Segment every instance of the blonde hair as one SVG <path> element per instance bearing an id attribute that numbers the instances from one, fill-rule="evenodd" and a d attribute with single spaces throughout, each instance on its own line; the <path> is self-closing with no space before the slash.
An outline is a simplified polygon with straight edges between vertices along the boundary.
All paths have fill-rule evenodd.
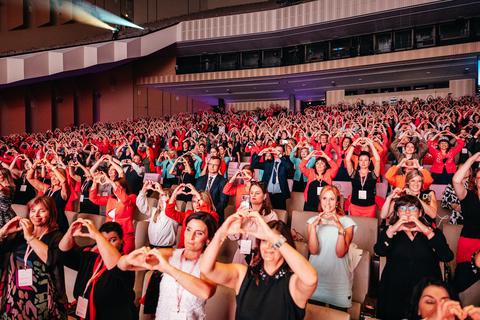
<path id="1" fill-rule="evenodd" d="M 336 207 L 336 214 L 340 216 L 342 216 L 345 214 L 341 205 L 341 195 L 337 187 L 332 185 L 328 185 L 324 187 L 323 187 L 320 194 L 320 198 L 318 211 L 322 210 L 321 206 L 322 200 L 322 198 L 325 193 L 330 191 L 334 193 L 337 202 Z"/>

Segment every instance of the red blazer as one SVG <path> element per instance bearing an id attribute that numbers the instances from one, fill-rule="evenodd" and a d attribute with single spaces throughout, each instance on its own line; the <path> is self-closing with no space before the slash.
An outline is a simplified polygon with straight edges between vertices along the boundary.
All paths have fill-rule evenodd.
<path id="1" fill-rule="evenodd" d="M 456 145 L 449 150 L 445 155 L 437 149 L 437 142 L 429 140 L 428 145 L 429 152 L 433 157 L 433 163 L 430 172 L 433 173 L 440 174 L 442 173 L 444 164 L 445 164 L 446 171 L 450 174 L 455 173 L 456 167 L 454 160 L 455 156 L 461 151 L 465 143 L 463 139 L 458 139 Z M 443 162 L 446 158 L 445 163 Z"/>
<path id="2" fill-rule="evenodd" d="M 305 159 L 300 162 L 300 170 L 302 174 L 306 176 L 308 180 L 305 188 L 304 195 L 305 200 L 307 200 L 309 184 L 316 179 L 316 173 L 314 168 L 307 168 L 306 165 L 309 162 Z M 327 184 L 331 185 L 332 181 L 337 174 L 339 168 L 335 161 L 332 158 L 329 162 L 330 168 L 325 171 L 323 175 L 323 179 Z"/>

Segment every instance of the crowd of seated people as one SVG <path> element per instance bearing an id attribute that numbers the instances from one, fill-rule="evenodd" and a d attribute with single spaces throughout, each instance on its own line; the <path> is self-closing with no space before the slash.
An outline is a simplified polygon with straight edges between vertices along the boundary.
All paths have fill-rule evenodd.
<path id="1" fill-rule="evenodd" d="M 31 134 L 14 134 L 0 138 L 0 319 L 66 319 L 67 314 L 85 319 L 138 319 L 138 303 L 143 305 L 141 316 L 145 319 L 205 319 L 207 302 L 221 285 L 236 292 L 236 319 L 304 319 L 307 305 L 318 305 L 348 312 L 352 306 L 352 290 L 359 249 L 373 253 L 385 262 L 378 284 L 376 315 L 380 319 L 480 319 L 479 300 L 476 306 L 461 306 L 457 295 L 478 285 L 480 278 L 480 101 L 477 97 L 449 97 L 378 104 L 341 104 L 308 108 L 301 113 L 288 112 L 277 107 L 248 112 L 220 114 L 212 112 L 173 115 L 162 118 L 97 124 Z M 354 238 L 366 233 L 355 219 L 370 219 L 377 222 L 376 244 L 368 248 L 357 248 Z M 74 301 L 67 301 L 63 266 L 77 271 L 73 292 Z M 139 301 L 134 292 L 135 273 L 153 271 Z M 461 229 L 457 247 L 451 247 L 441 228 L 448 224 L 456 224 Z M 292 215 L 305 215 L 304 235 L 299 234 L 291 227 Z M 453 277 L 442 271 L 454 259 Z M 234 244 L 235 251 L 227 252 L 225 242 Z M 26 206 L 26 215 L 14 211 L 22 205 Z M 301 240 L 306 244 L 306 251 L 298 250 Z M 302 199 L 300 207 L 293 205 L 295 198 Z M 101 225 L 88 218 L 101 217 Z M 142 221 L 148 224 L 148 228 L 138 228 Z M 144 247 L 139 238 L 148 239 Z"/>

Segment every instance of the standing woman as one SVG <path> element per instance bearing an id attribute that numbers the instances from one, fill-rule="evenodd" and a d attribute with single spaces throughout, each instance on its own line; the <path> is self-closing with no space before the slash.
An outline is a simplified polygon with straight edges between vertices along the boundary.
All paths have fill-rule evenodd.
<path id="1" fill-rule="evenodd" d="M 464 145 L 464 141 L 457 136 L 448 132 L 444 131 L 438 133 L 428 141 L 428 149 L 433 158 L 433 163 L 431 169 L 431 173 L 435 184 L 449 184 L 452 180 L 452 178 L 457 168 L 455 162 L 456 155 L 460 153 Z M 447 135 L 449 135 L 456 138 L 456 145 L 451 147 L 450 141 Z M 445 135 L 436 142 L 436 139 L 440 134 L 444 134 Z"/>
<path id="2" fill-rule="evenodd" d="M 135 231 L 133 223 L 133 217 L 136 204 L 136 195 L 132 194 L 129 194 L 126 180 L 123 178 L 113 182 L 105 173 L 99 172 L 94 177 L 92 187 L 90 188 L 89 197 L 90 201 L 100 206 L 106 206 L 106 222 L 112 221 L 117 222 L 122 226 L 124 242 L 124 252 L 128 253 L 134 250 L 135 246 L 135 239 L 134 235 Z M 113 191 L 113 194 L 109 196 L 99 196 L 97 193 L 97 187 L 102 184 L 107 184 L 111 186 Z"/>
<path id="3" fill-rule="evenodd" d="M 117 266 L 122 270 L 156 270 L 162 272 L 163 276 L 160 286 L 160 293 L 156 313 L 156 319 L 169 320 L 185 319 L 190 320 L 206 320 L 205 308 L 206 300 L 213 296 L 216 290 L 216 285 L 206 278 L 200 271 L 200 260 L 205 249 L 215 233 L 217 227 L 217 223 L 210 214 L 203 212 L 197 212 L 187 217 L 185 236 L 185 248 L 179 249 L 157 249 L 149 250 L 145 248 L 138 249 L 126 256 L 121 257 Z"/>
<path id="4" fill-rule="evenodd" d="M 376 192 L 376 186 L 377 180 L 380 174 L 380 157 L 371 139 L 367 138 L 358 138 L 351 146 L 346 156 L 347 170 L 351 180 L 352 188 L 351 203 L 349 209 L 350 215 L 355 216 L 376 217 L 376 206 L 375 202 Z M 352 162 L 352 158 L 355 147 L 360 144 L 363 144 L 364 146 L 368 146 L 373 155 L 374 160 L 373 161 L 374 169 L 372 172 L 370 169 L 371 162 L 370 153 L 366 151 L 361 151 L 358 157 L 358 168 L 355 169 Z"/>
<path id="5" fill-rule="evenodd" d="M 203 274 L 216 283 L 233 289 L 236 293 L 236 320 L 262 320 L 281 319 L 298 320 L 304 318 L 306 305 L 317 285 L 317 273 L 313 267 L 295 248 L 291 233 L 286 224 L 281 221 L 271 221 L 267 224 L 258 212 L 250 212 L 246 214 L 237 213 L 229 216 L 216 233 L 201 259 L 200 269 Z M 224 264 L 216 261 L 221 247 L 227 236 L 236 234 L 240 232 L 246 233 L 258 239 L 259 243 L 259 254 L 254 259 L 255 263 L 251 266 L 239 264 Z M 245 229 L 241 226 L 247 222 L 252 223 L 254 228 Z"/>
<path id="6" fill-rule="evenodd" d="M 27 171 L 27 181 L 39 192 L 50 197 L 54 200 L 57 213 L 57 221 L 60 231 L 65 232 L 68 228 L 68 221 L 65 213 L 65 209 L 70 193 L 70 189 L 68 186 L 65 170 L 54 165 L 52 165 L 46 158 L 44 159 L 45 167 L 49 170 L 50 178 L 50 184 L 42 182 L 34 176 L 35 169 L 40 163 L 40 161 L 35 161 L 32 167 Z"/>
<path id="7" fill-rule="evenodd" d="M 12 209 L 11 206 L 13 199 L 14 195 L 15 185 L 11 174 L 9 170 L 5 168 L 0 168 L 0 228 L 4 226 L 8 221 L 15 217 L 15 213 Z"/>
<path id="8" fill-rule="evenodd" d="M 324 303 L 334 305 L 340 308 L 350 308 L 352 304 L 352 296 L 353 274 L 348 255 L 349 246 L 353 238 L 356 225 L 354 221 L 349 217 L 345 216 L 340 204 L 340 194 L 338 190 L 335 186 L 327 186 L 322 189 L 320 196 L 320 212 L 318 216 L 310 218 L 307 222 L 307 240 L 310 257 L 309 261 L 316 268 L 318 275 L 318 285 L 311 299 Z"/>
<path id="9" fill-rule="evenodd" d="M 302 173 L 300 169 L 300 165 L 301 161 L 305 159 L 308 156 L 309 152 L 308 148 L 306 147 L 299 148 L 302 143 L 298 143 L 293 149 L 290 154 L 290 160 L 294 165 L 295 170 L 293 178 L 293 182 L 292 191 L 295 192 L 304 192 L 308 181 L 307 177 Z"/>
<path id="10" fill-rule="evenodd" d="M 65 294 L 63 268 L 58 259 L 58 244 L 62 237 L 57 225 L 57 220 L 54 200 L 47 196 L 40 196 L 28 202 L 29 218 L 15 217 L 0 229 L 0 253 L 4 255 L 3 272 L 0 287 L 0 312 L 2 319 L 36 319 L 40 320 L 67 319 L 66 310 L 67 299 Z M 23 230 L 23 235 L 18 232 Z"/>
<path id="11" fill-rule="evenodd" d="M 123 244 L 123 234 L 121 226 L 114 222 L 106 222 L 98 230 L 90 220 L 79 218 L 73 222 L 59 244 L 60 257 L 66 266 L 78 271 L 74 286 L 73 294 L 77 302 L 76 315 L 81 318 L 93 320 L 105 320 L 112 319 L 133 320 L 137 318 L 134 302 L 135 296 L 133 289 L 135 274 L 131 272 L 120 271 L 117 267 L 117 263 L 121 256 Z M 87 237 L 95 241 L 95 246 L 86 248 L 75 248 L 74 236 Z"/>
<path id="12" fill-rule="evenodd" d="M 306 176 L 308 180 L 304 193 L 305 200 L 304 211 L 311 211 L 315 212 L 318 211 L 319 205 L 319 198 L 322 188 L 331 184 L 334 177 L 336 176 L 338 169 L 336 162 L 331 159 L 327 154 L 322 151 L 313 151 L 304 159 L 300 163 L 300 171 Z M 307 168 L 307 163 L 314 155 L 317 157 L 313 168 Z"/>
<path id="13" fill-rule="evenodd" d="M 386 264 L 381 276 L 378 297 L 378 311 L 377 316 L 381 319 L 404 319 L 407 315 L 410 297 L 416 284 L 424 277 L 430 277 L 436 279 L 442 279 L 439 262 L 447 262 L 453 259 L 453 253 L 450 249 L 442 232 L 433 228 L 424 217 L 423 207 L 418 198 L 411 195 L 400 196 L 395 202 L 394 214 L 389 227 L 381 231 L 374 248 L 377 255 L 386 257 Z"/>
<path id="14" fill-rule="evenodd" d="M 474 180 L 474 186 L 472 190 L 466 189 L 463 180 L 468 173 L 473 164 L 480 162 L 480 152 L 474 153 L 474 155 L 467 159 L 463 166 L 460 167 L 453 177 L 452 181 L 455 192 L 460 201 L 463 218 L 463 227 L 458 242 L 457 257 L 457 265 L 455 273 L 455 287 L 460 292 L 466 289 L 478 280 L 478 277 L 473 270 L 472 265 L 473 258 L 480 249 L 480 216 L 479 212 L 480 204 L 480 169 L 473 174 Z"/>
<path id="15" fill-rule="evenodd" d="M 253 168 L 249 165 L 245 165 L 242 169 L 238 170 L 229 180 L 225 185 L 223 189 L 223 193 L 228 196 L 235 196 L 235 208 L 238 209 L 245 201 L 249 201 L 249 192 L 252 181 L 255 173 Z"/>
<path id="16" fill-rule="evenodd" d="M 274 220 L 278 220 L 277 214 L 273 211 L 267 190 L 264 184 L 260 182 L 252 182 L 250 186 L 249 195 L 249 203 L 248 207 L 242 206 L 239 211 L 246 211 L 250 210 L 258 212 L 262 217 L 266 223 Z M 257 239 L 248 234 L 238 234 L 229 238 L 232 240 L 237 240 L 239 246 L 234 254 L 233 263 L 250 264 L 258 249 L 257 243 Z"/>
<path id="17" fill-rule="evenodd" d="M 335 181 L 351 181 L 347 170 L 346 161 L 346 155 L 352 143 L 352 138 L 348 136 L 343 136 L 345 137 L 341 138 L 339 144 L 336 143 L 336 137 L 333 137 L 330 142 L 337 156 L 336 163 L 338 167 L 338 171 L 335 177 Z"/>

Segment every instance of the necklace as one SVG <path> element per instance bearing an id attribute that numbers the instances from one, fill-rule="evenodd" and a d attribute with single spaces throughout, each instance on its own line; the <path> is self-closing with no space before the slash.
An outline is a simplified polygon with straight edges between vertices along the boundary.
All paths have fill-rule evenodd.
<path id="1" fill-rule="evenodd" d="M 284 263 L 273 275 L 269 275 L 265 270 L 263 266 L 260 268 L 259 273 L 260 277 L 262 281 L 266 281 L 267 279 L 271 279 L 273 278 L 278 280 L 278 279 L 282 278 L 287 274 L 287 270 Z"/>

